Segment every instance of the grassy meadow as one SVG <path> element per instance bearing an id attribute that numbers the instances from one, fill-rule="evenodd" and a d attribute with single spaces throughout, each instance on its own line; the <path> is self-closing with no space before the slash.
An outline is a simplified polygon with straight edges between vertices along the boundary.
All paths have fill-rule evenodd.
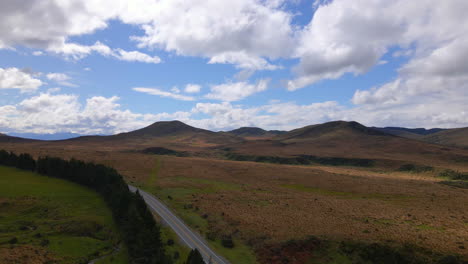
<path id="1" fill-rule="evenodd" d="M 0 166 L 0 262 L 5 264 L 14 263 L 86 263 L 91 260 L 97 259 L 95 263 L 128 263 L 125 248 L 121 248 L 119 241 L 119 233 L 113 221 L 111 212 L 98 194 L 82 186 L 59 179 L 48 177 L 17 169 Z"/>

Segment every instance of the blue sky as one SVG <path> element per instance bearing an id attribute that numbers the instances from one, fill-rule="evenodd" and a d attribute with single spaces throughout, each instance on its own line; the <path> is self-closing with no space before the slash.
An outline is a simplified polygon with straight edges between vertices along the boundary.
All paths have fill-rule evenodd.
<path id="1" fill-rule="evenodd" d="M 464 13 L 468 8 L 466 1 L 410 1 L 346 0 L 324 1 L 240 0 L 235 2 L 166 0 L 110 1 L 106 0 L 86 1 L 31 1 L 31 6 L 26 7 L 12 0 L 0 2 L 0 132 L 48 134 L 59 133 L 94 134 L 110 134 L 137 129 L 157 121 L 178 119 L 195 126 L 215 130 L 226 130 L 244 126 L 257 126 L 267 129 L 288 129 L 335 120 L 354 120 L 370 126 L 443 127 L 462 127 L 468 125 L 467 93 L 468 67 L 468 23 Z"/>

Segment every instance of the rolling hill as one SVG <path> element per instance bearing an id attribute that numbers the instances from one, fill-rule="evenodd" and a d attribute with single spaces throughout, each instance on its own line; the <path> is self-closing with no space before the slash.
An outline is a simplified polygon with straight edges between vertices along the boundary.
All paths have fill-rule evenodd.
<path id="1" fill-rule="evenodd" d="M 468 128 L 443 129 L 439 128 L 426 129 L 424 128 L 414 128 L 414 129 L 398 127 L 390 127 L 380 128 L 374 127 L 374 129 L 390 134 L 406 138 L 413 139 L 433 144 L 437 144 L 447 146 L 464 148 L 468 148 Z"/>
<path id="2" fill-rule="evenodd" d="M 244 155 L 273 156 L 284 156 L 286 157 L 304 155 L 310 155 L 328 157 L 339 157 L 407 161 L 413 161 L 419 163 L 428 163 L 450 161 L 457 157 L 461 156 L 463 160 L 468 159 L 468 152 L 457 149 L 448 148 L 397 136 L 364 126 L 356 122 L 336 121 L 322 124 L 308 126 L 293 130 L 285 134 L 276 137 L 270 140 L 263 140 L 247 141 L 241 144 L 228 146 L 232 152 Z"/>
<path id="3" fill-rule="evenodd" d="M 227 144 L 234 144 L 242 142 L 243 138 L 224 133 L 219 133 L 203 129 L 193 127 L 179 121 L 160 121 L 152 124 L 146 127 L 134 131 L 107 136 L 85 136 L 62 141 L 58 144 L 85 146 L 93 145 L 98 147 L 103 145 L 107 148 L 133 150 L 142 149 L 155 146 L 173 148 L 179 150 L 199 151 L 200 149 Z"/>
<path id="4" fill-rule="evenodd" d="M 11 136 L 5 134 L 1 134 L 0 132 L 0 142 L 11 143 L 28 142 L 33 142 L 38 140 L 23 138 Z"/>
<path id="5" fill-rule="evenodd" d="M 420 139 L 426 142 L 437 144 L 464 148 L 468 148 L 468 128 L 458 128 L 456 129 L 449 129 L 445 130 L 435 133 L 427 135 Z"/>
<path id="6" fill-rule="evenodd" d="M 267 130 L 269 131 L 256 127 L 242 127 L 237 129 L 226 132 L 226 133 L 237 136 L 245 138 L 271 138 L 275 136 L 287 133 L 286 131 L 274 130 Z"/>
<path id="7" fill-rule="evenodd" d="M 215 132 L 190 126 L 179 121 L 165 121 L 152 124 L 144 128 L 129 132 L 108 136 L 87 136 L 58 141 L 34 141 L 6 136 L 0 137 L 0 142 L 15 144 L 16 142 L 31 143 L 34 148 L 43 149 L 52 148 L 73 151 L 81 150 L 86 151 L 90 149 L 104 151 L 142 151 L 152 148 L 161 148 L 189 155 L 208 157 L 220 157 L 227 149 L 229 153 L 244 155 L 287 157 L 306 155 L 322 157 L 337 157 L 400 161 L 404 161 L 427 164 L 450 162 L 454 160 L 468 160 L 467 150 L 428 143 L 447 144 L 455 146 L 466 144 L 465 129 L 446 130 L 435 133 L 431 130 L 392 129 L 414 134 L 426 133 L 416 140 L 395 135 L 381 129 L 368 127 L 356 122 L 336 121 L 304 127 L 287 132 L 267 131 L 260 128 L 246 127 L 227 132 Z"/>
<path id="8" fill-rule="evenodd" d="M 402 137 L 421 140 L 424 136 L 429 135 L 440 132 L 445 130 L 446 129 L 434 128 L 430 129 L 420 128 L 415 128 L 393 127 L 386 127 L 382 128 L 376 127 L 372 128 L 386 133 L 391 134 Z"/>

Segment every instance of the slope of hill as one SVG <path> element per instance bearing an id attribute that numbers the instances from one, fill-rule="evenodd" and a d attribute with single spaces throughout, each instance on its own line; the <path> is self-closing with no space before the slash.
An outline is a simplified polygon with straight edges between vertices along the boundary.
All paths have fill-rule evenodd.
<path id="1" fill-rule="evenodd" d="M 204 148 L 227 144 L 234 144 L 242 142 L 242 138 L 232 135 L 224 133 L 218 133 L 203 129 L 193 127 L 179 121 L 163 121 L 154 123 L 144 128 L 129 132 L 108 136 L 86 136 L 57 142 L 57 144 L 66 145 L 72 145 L 79 148 L 94 146 L 99 147 L 104 145 L 107 149 L 115 149 L 138 150 L 144 149 L 150 147 L 162 147 L 173 148 L 177 150 L 199 151 Z"/>
<path id="2" fill-rule="evenodd" d="M 356 122 L 335 121 L 322 124 L 309 126 L 297 129 L 276 137 L 272 140 L 264 140 L 248 141 L 241 144 L 228 146 L 232 152 L 244 155 L 271 156 L 288 156 L 309 155 L 329 157 L 359 158 L 404 161 L 411 161 L 419 163 L 431 164 L 435 162 L 453 161 L 453 159 L 459 158 L 468 160 L 468 153 L 461 150 L 446 148 L 414 140 L 396 136 L 371 128 L 362 125 Z"/>
<path id="3" fill-rule="evenodd" d="M 179 121 L 160 121 L 162 122 L 157 122 L 150 125 L 141 129 L 125 133 L 118 134 L 110 137 L 120 138 L 133 137 L 158 137 L 171 136 L 183 134 L 188 133 L 204 133 L 202 132 L 210 133 L 215 133 L 213 132 L 193 127 Z"/>
<path id="4" fill-rule="evenodd" d="M 348 133 L 356 134 L 369 135 L 386 135 L 386 133 L 370 128 L 363 126 L 363 125 L 353 121 L 352 122 L 340 121 L 335 121 L 322 124 L 308 126 L 301 128 L 293 130 L 287 133 L 276 138 L 278 140 L 286 142 L 306 140 L 315 140 L 323 136 L 329 137 L 332 136 L 338 136 L 339 134 L 348 135 Z"/>
<path id="5" fill-rule="evenodd" d="M 420 140 L 423 136 L 429 135 L 440 132 L 445 130 L 446 129 L 434 128 L 430 129 L 420 128 L 415 128 L 393 127 L 386 127 L 382 128 L 376 127 L 372 128 L 389 134 L 392 134 L 397 136 Z"/>
<path id="6" fill-rule="evenodd" d="M 0 142 L 4 142 L 9 143 L 9 142 L 13 143 L 22 142 L 33 142 L 38 140 L 22 138 L 18 137 L 10 136 L 5 134 L 1 134 L 0 132 Z"/>
<path id="7" fill-rule="evenodd" d="M 450 146 L 460 147 L 464 148 L 468 148 L 468 128 L 458 128 L 456 129 L 449 129 L 445 130 L 435 133 L 427 135 L 420 139 L 426 142 L 443 145 Z"/>
<path id="8" fill-rule="evenodd" d="M 242 127 L 237 129 L 226 132 L 226 133 L 241 137 L 248 138 L 268 138 L 287 133 L 286 131 L 274 130 L 269 130 L 269 131 L 256 127 Z"/>

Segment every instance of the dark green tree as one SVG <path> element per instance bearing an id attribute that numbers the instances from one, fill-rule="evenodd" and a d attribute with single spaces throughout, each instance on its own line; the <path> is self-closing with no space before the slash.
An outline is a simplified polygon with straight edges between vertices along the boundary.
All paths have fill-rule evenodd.
<path id="1" fill-rule="evenodd" d="M 197 249 L 193 249 L 189 254 L 188 258 L 186 262 L 186 264 L 205 264 L 205 263 L 202 256 L 198 250 Z"/>

